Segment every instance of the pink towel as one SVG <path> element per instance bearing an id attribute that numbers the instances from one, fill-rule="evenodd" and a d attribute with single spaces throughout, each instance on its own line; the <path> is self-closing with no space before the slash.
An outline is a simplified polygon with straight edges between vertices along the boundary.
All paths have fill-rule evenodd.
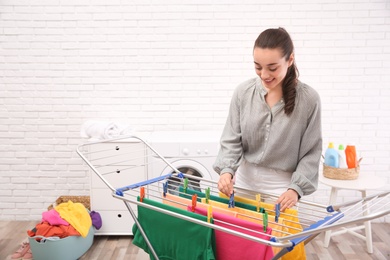
<path id="1" fill-rule="evenodd" d="M 66 220 L 62 219 L 59 214 L 56 210 L 52 209 L 53 210 L 46 211 L 42 213 L 42 222 L 47 222 L 51 225 L 63 225 L 68 226 L 69 224 Z"/>
<path id="2" fill-rule="evenodd" d="M 274 255 L 271 245 L 269 246 L 221 231 L 215 230 L 216 248 L 217 260 L 239 260 L 243 259 L 260 260 L 265 260 L 272 259 Z M 255 223 L 229 216 L 217 212 L 213 212 L 214 224 L 218 226 L 223 227 L 266 240 L 270 240 L 270 236 L 264 235 L 263 232 L 263 226 Z M 196 208 L 195 212 L 199 214 L 207 216 L 207 210 L 200 208 Z M 266 234 L 270 235 L 272 231 L 272 228 L 267 228 Z M 191 212 L 191 206 L 188 206 L 187 210 Z M 261 234 L 249 230 L 251 230 L 257 231 L 263 233 Z M 238 227 L 249 229 L 245 230 Z M 236 225 L 237 227 L 230 225 L 231 224 Z"/>

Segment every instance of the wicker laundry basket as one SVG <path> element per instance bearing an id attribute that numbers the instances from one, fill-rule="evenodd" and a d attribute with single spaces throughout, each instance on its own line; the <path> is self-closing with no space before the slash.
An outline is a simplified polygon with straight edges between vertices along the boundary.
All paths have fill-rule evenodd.
<path id="1" fill-rule="evenodd" d="M 323 168 L 323 173 L 324 177 L 332 179 L 343 180 L 354 180 L 358 178 L 360 169 L 359 170 L 360 167 L 359 166 L 355 168 L 347 169 L 331 167 L 326 165 L 324 165 Z"/>
<path id="2" fill-rule="evenodd" d="M 48 207 L 48 210 L 50 210 L 54 208 L 56 206 L 62 203 L 67 203 L 65 202 L 71 201 L 74 203 L 80 203 L 84 205 L 88 210 L 92 210 L 90 208 L 90 196 L 72 196 L 64 195 L 66 196 L 62 196 L 58 197 L 56 201 Z"/>

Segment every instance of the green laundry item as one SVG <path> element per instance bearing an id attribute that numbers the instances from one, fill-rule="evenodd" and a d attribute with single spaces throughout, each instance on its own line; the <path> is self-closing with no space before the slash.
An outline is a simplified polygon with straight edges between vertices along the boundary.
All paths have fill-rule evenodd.
<path id="1" fill-rule="evenodd" d="M 157 255 L 162 260 L 215 260 L 215 240 L 214 229 L 210 228 L 157 211 L 140 206 L 138 206 L 138 220 Z M 151 205 L 200 220 L 207 221 L 207 217 L 201 215 L 144 198 L 142 202 Z M 155 259 L 136 224 L 134 224 L 132 230 L 134 235 L 133 244 L 141 248 L 149 255 L 151 260 Z M 210 223 L 213 223 L 212 218 Z"/>
<path id="2" fill-rule="evenodd" d="M 185 193 L 184 189 L 181 185 L 179 188 L 179 195 L 184 198 L 191 199 L 193 194 L 196 194 L 198 198 L 197 197 L 197 201 L 201 202 L 201 198 L 205 198 L 207 194 L 198 191 L 187 188 Z M 247 209 L 253 211 L 257 211 L 257 207 L 256 206 L 241 202 L 235 201 L 234 203 L 236 207 Z M 209 195 L 211 200 L 227 204 L 229 203 L 229 199 L 228 199 L 213 195 Z M 264 211 L 264 209 L 260 207 L 260 212 Z"/>

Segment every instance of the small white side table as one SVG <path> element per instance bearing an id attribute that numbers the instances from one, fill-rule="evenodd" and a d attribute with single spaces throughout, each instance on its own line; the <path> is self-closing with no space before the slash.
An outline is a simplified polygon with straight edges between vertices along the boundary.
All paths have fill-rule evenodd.
<path id="1" fill-rule="evenodd" d="M 337 201 L 337 194 L 339 190 L 353 190 L 361 192 L 362 198 L 365 198 L 367 190 L 376 190 L 386 185 L 385 180 L 367 173 L 360 172 L 358 179 L 354 180 L 339 180 L 331 179 L 324 177 L 322 173 L 319 174 L 319 181 L 324 184 L 331 187 L 331 191 L 329 205 L 334 205 Z M 373 253 L 371 222 L 367 221 L 363 225 L 351 228 L 342 228 L 342 230 L 333 232 L 331 231 L 326 231 L 325 234 L 324 246 L 328 248 L 331 236 L 347 233 L 347 232 L 360 238 L 366 241 L 367 249 L 368 253 Z M 362 235 L 355 232 L 355 230 L 363 229 L 365 227 L 365 236 Z"/>

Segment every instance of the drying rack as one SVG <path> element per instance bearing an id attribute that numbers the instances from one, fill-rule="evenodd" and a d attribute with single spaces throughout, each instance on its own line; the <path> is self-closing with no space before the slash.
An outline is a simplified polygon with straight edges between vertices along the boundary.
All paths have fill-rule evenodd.
<path id="1" fill-rule="evenodd" d="M 285 213 L 279 211 L 277 205 L 275 208 L 263 210 L 262 217 L 253 220 L 261 224 L 286 225 L 286 229 L 282 229 L 278 236 L 273 236 L 268 239 L 260 238 L 243 232 L 220 226 L 148 204 L 142 202 L 143 197 L 159 202 L 167 201 L 179 204 L 176 206 L 196 206 L 197 197 L 191 195 L 188 205 L 181 205 L 176 201 L 170 201 L 164 196 L 168 193 L 177 196 L 185 195 L 189 197 L 187 190 L 197 194 L 206 194 L 207 199 L 221 196 L 218 190 L 216 181 L 194 176 L 191 171 L 187 172 L 181 172 L 173 166 L 171 162 L 162 156 L 141 137 L 133 135 L 86 143 L 79 146 L 76 151 L 89 167 L 104 183 L 112 192 L 112 196 L 123 201 L 142 235 L 155 259 L 159 259 L 143 228 L 137 218 L 137 207 L 143 207 L 175 217 L 259 243 L 280 249 L 273 259 L 278 259 L 292 250 L 301 243 L 306 244 L 322 232 L 368 221 L 385 216 L 390 213 L 390 191 L 383 192 L 360 199 L 336 205 L 326 206 L 301 199 L 296 207 L 299 222 L 290 227 L 292 220 L 284 223 L 277 223 L 277 217 L 283 218 Z M 263 205 L 275 203 L 277 195 L 250 190 L 235 186 L 236 198 L 240 197 L 251 198 L 258 203 L 258 208 Z M 157 160 L 171 170 L 167 174 L 159 177 L 151 178 L 151 163 Z M 111 183 L 111 176 L 122 175 L 124 180 L 120 185 Z M 235 206 L 235 197 L 228 198 L 227 208 Z M 274 217 L 271 221 L 265 222 L 266 214 Z M 133 182 L 132 180 L 139 180 L 142 175 L 142 181 Z M 298 230 L 296 224 L 300 225 Z"/>

